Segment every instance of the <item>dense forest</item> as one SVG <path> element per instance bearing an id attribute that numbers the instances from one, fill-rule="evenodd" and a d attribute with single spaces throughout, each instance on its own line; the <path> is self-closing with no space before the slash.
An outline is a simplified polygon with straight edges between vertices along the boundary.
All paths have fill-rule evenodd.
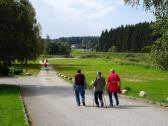
<path id="1" fill-rule="evenodd" d="M 152 44 L 155 39 L 156 41 L 156 37 L 153 37 L 152 33 L 151 24 L 152 23 L 143 22 L 145 23 L 140 23 L 135 25 L 131 25 L 121 26 L 117 28 L 109 30 L 109 31 L 107 30 L 103 31 L 99 40 L 97 51 L 108 51 L 129 52 L 148 52 L 148 50 L 146 47 Z"/>

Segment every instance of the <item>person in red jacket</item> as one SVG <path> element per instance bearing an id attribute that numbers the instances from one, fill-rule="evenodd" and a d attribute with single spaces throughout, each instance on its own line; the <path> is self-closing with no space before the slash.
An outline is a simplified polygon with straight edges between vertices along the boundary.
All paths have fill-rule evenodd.
<path id="1" fill-rule="evenodd" d="M 112 107 L 113 105 L 112 93 L 114 95 L 116 102 L 117 107 L 119 105 L 118 94 L 117 94 L 120 88 L 121 84 L 120 78 L 118 74 L 116 73 L 114 69 L 112 69 L 110 75 L 109 75 L 107 80 L 107 84 L 106 84 L 109 95 L 110 106 Z"/>

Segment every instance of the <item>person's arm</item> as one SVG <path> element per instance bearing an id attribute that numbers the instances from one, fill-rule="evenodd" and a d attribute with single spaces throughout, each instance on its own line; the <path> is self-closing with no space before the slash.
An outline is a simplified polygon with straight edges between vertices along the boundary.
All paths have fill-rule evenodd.
<path id="1" fill-rule="evenodd" d="M 121 87 L 121 81 L 119 75 L 118 76 L 118 86 Z"/>
<path id="2" fill-rule="evenodd" d="M 74 76 L 73 85 L 73 89 L 75 90 L 76 78 L 76 76 Z"/>
<path id="3" fill-rule="evenodd" d="M 106 87 L 105 85 L 107 91 L 108 89 L 109 82 L 109 78 L 108 76 L 106 83 Z"/>
<path id="4" fill-rule="evenodd" d="M 104 84 L 103 91 L 106 87 L 106 81 L 104 77 Z"/>
<path id="5" fill-rule="evenodd" d="M 121 81 L 119 79 L 119 87 L 121 87 Z"/>
<path id="6" fill-rule="evenodd" d="M 97 84 L 97 77 L 94 81 L 93 86 L 95 87 Z"/>

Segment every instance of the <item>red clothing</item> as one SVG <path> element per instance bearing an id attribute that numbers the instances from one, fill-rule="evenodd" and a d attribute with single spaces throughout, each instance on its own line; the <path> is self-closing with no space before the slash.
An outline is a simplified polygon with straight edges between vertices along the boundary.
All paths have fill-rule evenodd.
<path id="1" fill-rule="evenodd" d="M 48 67 L 48 64 L 46 63 L 45 62 L 44 67 Z"/>
<path id="2" fill-rule="evenodd" d="M 119 87 L 118 83 L 120 80 L 120 79 L 119 75 L 115 73 L 111 73 L 108 78 L 108 87 L 107 87 L 109 92 L 115 93 L 118 92 Z"/>
<path id="3" fill-rule="evenodd" d="M 78 85 L 84 85 L 85 83 L 85 78 L 84 74 L 79 74 L 81 73 L 75 75 L 75 84 Z"/>

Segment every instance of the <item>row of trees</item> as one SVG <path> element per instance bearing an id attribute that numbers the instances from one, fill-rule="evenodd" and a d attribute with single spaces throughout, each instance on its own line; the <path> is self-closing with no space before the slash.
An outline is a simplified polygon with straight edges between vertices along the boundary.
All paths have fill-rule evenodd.
<path id="1" fill-rule="evenodd" d="M 27 63 L 28 60 L 32 60 L 37 58 L 43 51 L 43 43 L 40 34 L 40 26 L 37 22 L 36 17 L 35 19 L 36 14 L 34 9 L 30 2 L 26 0 L 15 1 L 13 0 L 0 0 L 0 64 L 9 65 L 16 60 Z"/>
<path id="2" fill-rule="evenodd" d="M 153 34 L 159 37 L 157 39 L 155 42 L 151 47 L 151 56 L 154 62 L 160 67 L 164 69 L 168 70 L 168 0 L 143 0 L 144 6 L 146 10 L 152 10 L 155 15 L 156 19 L 156 21 L 153 25 L 153 30 L 154 30 Z M 124 0 L 126 3 L 127 4 L 135 6 L 139 5 L 141 1 L 139 0 Z"/>
<path id="3" fill-rule="evenodd" d="M 87 36 L 89 37 L 64 37 L 57 39 L 51 41 L 60 42 L 66 42 L 71 45 L 75 45 L 77 48 L 81 48 L 86 49 L 96 50 L 96 47 L 99 40 L 99 37 L 91 37 Z"/>
<path id="4" fill-rule="evenodd" d="M 46 54 L 53 55 L 70 55 L 71 51 L 71 47 L 68 43 L 60 42 L 49 42 L 47 43 L 46 44 Z"/>
<path id="5" fill-rule="evenodd" d="M 97 50 L 100 51 L 118 51 L 123 52 L 127 51 L 132 52 L 146 52 L 148 51 L 146 47 L 152 44 L 152 43 L 155 38 L 152 34 L 152 30 L 150 27 L 151 23 L 150 23 L 144 22 L 146 23 L 141 23 L 134 25 L 128 25 L 119 27 L 115 29 L 112 29 L 109 31 L 106 30 L 102 32 L 101 37 L 100 37 L 98 46 Z"/>

